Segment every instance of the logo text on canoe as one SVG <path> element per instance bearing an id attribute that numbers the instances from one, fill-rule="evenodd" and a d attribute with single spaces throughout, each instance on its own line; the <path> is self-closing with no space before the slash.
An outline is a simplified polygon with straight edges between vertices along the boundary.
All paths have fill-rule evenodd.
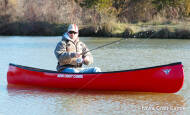
<path id="1" fill-rule="evenodd" d="M 163 69 L 162 71 L 167 75 L 170 73 L 171 69 Z"/>
<path id="2" fill-rule="evenodd" d="M 79 74 L 80 75 L 76 74 L 58 74 L 57 77 L 60 78 L 83 78 L 83 75 Z"/>

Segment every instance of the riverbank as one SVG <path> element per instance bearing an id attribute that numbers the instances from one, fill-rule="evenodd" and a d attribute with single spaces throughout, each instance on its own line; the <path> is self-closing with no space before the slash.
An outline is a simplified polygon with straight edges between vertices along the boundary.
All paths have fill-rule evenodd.
<path id="1" fill-rule="evenodd" d="M 95 37 L 116 37 L 135 38 L 169 38 L 186 39 L 190 39 L 190 23 L 186 22 L 176 23 L 166 23 L 162 24 L 146 23 L 139 23 L 133 24 L 123 23 L 107 22 L 109 23 L 104 23 L 100 25 L 90 25 L 92 24 L 86 25 L 79 25 L 79 30 L 80 36 L 86 37 L 90 36 Z M 59 36 L 63 34 L 63 33 L 67 31 L 68 24 L 50 24 L 46 22 L 24 22 L 26 23 L 20 22 L 14 22 L 16 23 L 4 24 L 4 25 L 0 27 L 1 28 L 0 35 L 5 35 L 34 36 Z"/>
<path id="2" fill-rule="evenodd" d="M 190 21 L 190 5 L 188 0 L 180 0 L 168 1 L 166 2 L 162 0 L 142 0 L 140 1 L 128 0 L 66 0 L 62 1 L 58 0 L 25 0 L 21 1 L 9 0 L 4 0 L 0 2 L 0 35 L 11 35 L 44 36 L 53 36 L 62 35 L 66 30 L 69 23 L 74 23 L 80 26 L 80 36 L 115 37 L 147 38 L 190 38 L 189 32 L 190 30 L 188 26 Z"/>
<path id="3" fill-rule="evenodd" d="M 105 37 L 116 37 L 135 38 L 169 38 L 186 39 L 190 39 L 190 23 L 186 22 L 182 22 L 180 23 L 176 23 L 162 24 L 144 23 L 131 24 L 117 23 L 110 23 L 104 24 L 100 26 L 87 26 L 81 29 L 80 31 L 80 35 L 82 36 L 86 36 Z"/>

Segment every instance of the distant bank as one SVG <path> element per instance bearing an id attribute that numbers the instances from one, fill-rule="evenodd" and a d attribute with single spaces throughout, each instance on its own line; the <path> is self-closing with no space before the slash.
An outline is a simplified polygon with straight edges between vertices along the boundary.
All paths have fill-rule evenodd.
<path id="1" fill-rule="evenodd" d="M 111 23 L 105 23 L 101 25 L 79 25 L 80 30 L 79 31 L 79 35 L 85 37 L 115 37 L 136 38 L 169 38 L 186 39 L 190 39 L 190 28 L 188 24 L 189 23 L 179 24 L 173 24 L 155 25 L 143 23 L 139 24 L 135 24 L 117 23 L 113 23 L 109 22 Z M 22 23 L 16 22 L 18 23 L 11 23 L 5 26 L 6 27 L 1 27 L 0 35 L 10 36 L 10 35 L 39 36 L 61 36 L 65 31 L 66 33 L 68 24 L 51 24 L 44 22 L 23 23 Z"/>
<path id="2" fill-rule="evenodd" d="M 62 35 L 66 30 L 68 23 L 74 23 L 80 26 L 80 36 L 90 36 L 113 37 L 119 37 L 142 38 L 190 38 L 190 31 L 189 27 L 190 23 L 190 0 L 19 0 L 0 0 L 0 35 L 22 35 L 53 36 Z"/>
<path id="3" fill-rule="evenodd" d="M 190 38 L 189 32 L 190 10 L 190 0 L 19 0 L 0 0 L 0 35 L 32 35 L 49 36 L 62 35 L 62 33 L 66 31 L 67 25 L 70 23 L 74 23 L 80 26 L 80 36 L 96 36 L 115 37 L 156 38 Z"/>

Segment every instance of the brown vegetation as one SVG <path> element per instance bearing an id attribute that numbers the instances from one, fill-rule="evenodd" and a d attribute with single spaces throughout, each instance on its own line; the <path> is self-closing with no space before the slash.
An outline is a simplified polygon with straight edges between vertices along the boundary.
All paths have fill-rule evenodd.
<path id="1" fill-rule="evenodd" d="M 185 37 L 183 36 L 189 37 L 186 33 L 190 33 L 188 29 L 179 29 L 172 32 L 177 36 L 174 36 L 174 34 L 166 36 L 165 33 L 161 32 L 162 28 L 160 29 L 143 30 L 140 32 L 135 30 L 131 27 L 130 23 L 136 24 L 140 23 L 159 24 L 173 24 L 173 22 L 177 23 L 185 20 L 190 14 L 190 0 L 0 0 L 0 34 L 3 35 L 60 35 L 66 30 L 67 24 L 71 23 L 75 23 L 79 25 L 80 29 L 80 35 L 85 36 L 114 36 L 119 37 L 123 36 L 132 37 L 149 37 L 147 36 L 156 37 Z M 178 35 L 183 32 L 183 35 Z M 159 36 L 158 33 L 163 35 Z M 154 33 L 154 36 L 151 34 Z"/>

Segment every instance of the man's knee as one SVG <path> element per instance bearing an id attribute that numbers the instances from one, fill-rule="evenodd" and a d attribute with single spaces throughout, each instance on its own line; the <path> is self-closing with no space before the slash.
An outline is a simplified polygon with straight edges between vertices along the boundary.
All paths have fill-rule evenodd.
<path id="1" fill-rule="evenodd" d="M 94 70 L 92 71 L 97 72 L 101 72 L 101 69 L 97 67 L 94 67 Z"/>

